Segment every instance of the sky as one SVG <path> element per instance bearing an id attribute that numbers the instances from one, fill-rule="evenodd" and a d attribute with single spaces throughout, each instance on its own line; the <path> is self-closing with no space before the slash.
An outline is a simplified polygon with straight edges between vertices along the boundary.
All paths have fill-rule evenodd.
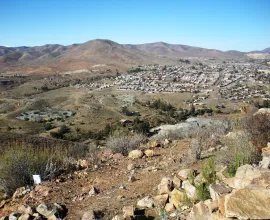
<path id="1" fill-rule="evenodd" d="M 181 44 L 202 47 L 211 49 L 248 51 L 259 50 L 270 47 L 270 0 L 0 0 L 0 45 L 7 46 L 35 46 L 47 44 L 56 44 L 69 45 L 75 43 L 81 43 L 95 39 L 109 39 L 122 44 L 136 44 L 156 42 L 161 41 L 174 44 Z"/>

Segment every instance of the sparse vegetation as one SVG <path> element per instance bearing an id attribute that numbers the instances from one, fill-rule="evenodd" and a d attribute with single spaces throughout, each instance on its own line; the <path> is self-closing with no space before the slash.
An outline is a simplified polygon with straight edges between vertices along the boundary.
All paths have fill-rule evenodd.
<path id="1" fill-rule="evenodd" d="M 240 123 L 242 128 L 249 134 L 252 142 L 257 148 L 258 154 L 260 154 L 261 148 L 265 147 L 267 144 L 267 142 L 270 142 L 270 119 L 269 114 L 256 114 L 254 115 L 248 115 L 242 119 Z"/>
<path id="2" fill-rule="evenodd" d="M 75 146 L 69 145 L 70 146 L 65 145 L 42 147 L 34 146 L 30 144 L 22 143 L 10 142 L 6 147 L 2 147 L 1 151 L 0 162 L 0 184 L 9 195 L 13 193 L 15 189 L 19 187 L 33 184 L 32 175 L 37 174 L 41 175 L 42 180 L 50 179 L 55 177 L 64 172 L 69 172 L 73 166 L 72 161 L 81 157 L 86 154 L 89 150 L 86 146 L 80 145 Z"/>
<path id="3" fill-rule="evenodd" d="M 159 215 L 159 220 L 169 220 L 170 219 L 169 215 L 166 211 L 165 209 L 161 208 L 157 208 L 156 210 L 158 217 Z"/>
<path id="4" fill-rule="evenodd" d="M 204 163 L 202 169 L 202 175 L 204 179 L 205 180 L 201 182 L 197 185 L 196 190 L 196 192 L 198 199 L 203 201 L 210 198 L 209 185 L 216 182 L 217 178 L 216 176 L 215 165 L 215 159 L 213 158 L 208 158 Z"/>
<path id="5" fill-rule="evenodd" d="M 210 193 L 208 187 L 208 185 L 206 183 L 202 182 L 201 182 L 197 185 L 196 190 L 196 194 L 199 200 L 204 201 L 210 198 Z"/>
<path id="6" fill-rule="evenodd" d="M 127 155 L 129 151 L 133 150 L 139 147 L 140 144 L 146 141 L 146 136 L 142 134 L 138 133 L 133 134 L 129 134 L 121 132 L 117 132 L 108 138 L 107 143 L 107 147 L 108 147 L 113 150 L 114 153 L 120 153 L 124 155 Z"/>

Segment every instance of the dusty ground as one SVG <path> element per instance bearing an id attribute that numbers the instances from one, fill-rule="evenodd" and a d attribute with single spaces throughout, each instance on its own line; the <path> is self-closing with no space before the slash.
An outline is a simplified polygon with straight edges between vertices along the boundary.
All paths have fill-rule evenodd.
<path id="1" fill-rule="evenodd" d="M 18 204 L 24 203 L 36 207 L 40 202 L 53 203 L 57 203 L 66 206 L 68 210 L 67 219 L 77 219 L 83 215 L 85 211 L 92 208 L 96 211 L 100 211 L 106 215 L 102 219 L 110 219 L 117 214 L 122 214 L 122 207 L 128 205 L 136 205 L 137 201 L 147 195 L 156 195 L 155 188 L 164 176 L 170 177 L 181 169 L 187 166 L 183 161 L 187 152 L 189 144 L 188 139 L 171 143 L 167 148 L 154 148 L 155 156 L 151 158 L 133 159 L 126 157 L 115 155 L 111 158 L 104 156 L 104 162 L 100 164 L 96 170 L 85 169 L 62 177 L 63 182 L 58 182 L 54 180 L 47 182 L 43 182 L 41 186 L 48 186 L 51 190 L 49 195 L 37 201 L 28 198 L 23 202 L 19 200 L 14 201 L 6 205 L 0 212 L 0 216 L 16 211 Z M 135 182 L 128 182 L 128 177 L 131 175 L 127 168 L 130 163 L 134 163 L 138 168 L 135 169 Z M 84 191 L 87 192 L 91 186 L 95 186 L 100 192 L 96 195 L 91 197 L 87 195 L 83 196 Z M 156 215 L 154 210 L 147 213 L 150 217 Z M 126 189 L 120 189 L 121 184 Z"/>

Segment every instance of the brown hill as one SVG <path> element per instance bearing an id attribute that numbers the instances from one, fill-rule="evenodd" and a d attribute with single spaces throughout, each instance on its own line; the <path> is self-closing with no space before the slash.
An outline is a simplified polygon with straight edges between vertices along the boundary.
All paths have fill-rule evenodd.
<path id="1" fill-rule="evenodd" d="M 108 40 L 96 39 L 98 40 L 92 40 L 82 44 L 77 44 L 66 46 L 55 44 L 50 44 L 42 46 L 30 47 L 0 47 L 0 72 L 7 71 L 12 71 L 24 67 L 30 67 L 33 69 L 39 69 L 40 67 L 52 69 L 53 72 L 74 70 L 91 68 L 94 65 L 102 64 L 107 69 L 111 68 L 114 69 L 126 69 L 133 66 L 141 64 L 149 64 L 153 63 L 166 64 L 176 63 L 178 59 L 183 57 L 196 58 L 215 58 L 219 59 L 236 58 L 244 58 L 246 54 L 236 51 L 223 52 L 218 50 L 201 48 L 182 45 L 171 44 L 160 42 L 136 45 L 126 44 L 121 44 Z"/>

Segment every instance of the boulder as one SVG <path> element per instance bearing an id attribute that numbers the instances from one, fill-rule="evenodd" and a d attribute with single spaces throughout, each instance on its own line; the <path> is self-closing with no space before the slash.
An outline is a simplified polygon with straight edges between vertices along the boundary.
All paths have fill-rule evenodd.
<path id="1" fill-rule="evenodd" d="M 183 181 L 188 179 L 188 175 L 189 176 L 191 172 L 195 172 L 191 169 L 184 169 L 180 171 L 179 170 L 178 176 L 179 176 L 182 181 L 183 179 Z"/>
<path id="2" fill-rule="evenodd" d="M 129 151 L 128 157 L 135 159 L 142 158 L 143 156 L 143 152 L 140 150 L 134 150 L 130 152 Z"/>
<path id="3" fill-rule="evenodd" d="M 262 172 L 261 176 L 252 180 L 251 183 L 248 187 L 250 188 L 254 187 L 258 187 L 268 189 L 270 189 L 270 172 L 269 170 L 265 170 L 268 172 Z"/>
<path id="4" fill-rule="evenodd" d="M 26 205 L 22 205 L 18 207 L 17 210 L 19 213 L 23 214 L 27 214 L 32 215 L 33 213 L 32 208 L 30 206 Z"/>
<path id="5" fill-rule="evenodd" d="M 265 155 L 259 165 L 260 168 L 269 169 L 270 167 L 270 157 L 265 157 Z"/>
<path id="6" fill-rule="evenodd" d="M 18 218 L 18 214 L 16 213 L 11 213 L 8 218 L 8 220 L 17 220 Z"/>
<path id="7" fill-rule="evenodd" d="M 209 220 L 211 217 L 211 213 L 208 207 L 202 202 L 202 201 L 198 203 L 192 207 L 191 211 L 187 217 L 187 220 Z"/>
<path id="8" fill-rule="evenodd" d="M 196 188 L 187 180 L 185 181 L 183 181 L 182 186 L 182 187 L 186 192 L 188 198 L 192 200 L 196 200 L 197 198 L 196 192 Z"/>
<path id="9" fill-rule="evenodd" d="M 269 142 L 267 146 L 268 147 L 262 148 L 262 156 L 265 157 L 270 157 L 270 147 Z"/>
<path id="10" fill-rule="evenodd" d="M 137 166 L 133 163 L 129 164 L 127 167 L 128 171 L 134 170 L 136 167 Z"/>
<path id="11" fill-rule="evenodd" d="M 90 209 L 84 213 L 82 219 L 83 220 L 95 220 L 96 218 L 95 219 L 95 214 L 93 209 Z"/>
<path id="12" fill-rule="evenodd" d="M 64 217 L 64 211 L 63 209 L 59 204 L 55 203 L 53 204 L 46 205 L 44 204 L 40 204 L 36 209 L 37 212 L 43 216 L 50 220 L 52 220 L 56 219 L 56 215 L 55 214 L 60 217 Z"/>
<path id="13" fill-rule="evenodd" d="M 211 184 L 209 187 L 210 194 L 211 198 L 213 201 L 218 200 L 219 200 L 220 196 L 224 195 L 225 194 L 229 194 L 232 190 L 232 188 L 228 186 L 223 183 L 218 183 L 214 184 Z"/>
<path id="14" fill-rule="evenodd" d="M 170 178 L 169 178 L 163 177 L 165 178 L 162 178 L 161 182 L 158 186 L 158 193 L 161 194 L 169 194 L 171 192 L 172 186 L 172 182 Z"/>
<path id="15" fill-rule="evenodd" d="M 134 215 L 134 213 L 135 209 L 133 205 L 129 206 L 124 206 L 122 209 L 123 213 L 123 217 L 126 218 L 135 216 Z"/>
<path id="16" fill-rule="evenodd" d="M 25 187 L 21 187 L 17 189 L 16 190 L 13 195 L 12 197 L 15 198 L 21 198 L 26 194 L 22 193 L 26 190 Z"/>
<path id="17" fill-rule="evenodd" d="M 48 195 L 51 191 L 51 189 L 49 187 L 41 185 L 36 185 L 36 186 L 33 191 L 31 191 L 30 195 L 33 197 L 39 196 L 40 197 L 44 197 L 48 196 Z"/>
<path id="18" fill-rule="evenodd" d="M 197 186 L 201 183 L 206 181 L 205 180 L 202 174 L 203 173 L 199 173 L 194 179 L 194 183 L 196 187 Z"/>
<path id="19" fill-rule="evenodd" d="M 98 190 L 93 186 L 92 186 L 88 194 L 90 195 L 88 196 L 94 196 L 98 194 Z"/>
<path id="20" fill-rule="evenodd" d="M 261 170 L 258 169 L 253 167 L 250 165 L 244 165 L 240 167 L 237 170 L 235 177 L 227 179 L 224 180 L 225 183 L 231 187 L 235 189 L 240 189 L 244 188 L 250 184 L 252 180 L 261 176 Z"/>
<path id="21" fill-rule="evenodd" d="M 230 217 L 242 219 L 269 219 L 270 217 L 270 189 L 253 188 L 253 189 L 248 188 L 244 188 L 244 189 L 235 190 L 235 191 L 225 197 L 225 213 L 226 217 Z"/>
<path id="22" fill-rule="evenodd" d="M 162 195 L 158 195 L 154 197 L 154 199 L 156 206 L 164 208 L 168 200 L 169 196 L 168 194 L 164 194 Z"/>
<path id="23" fill-rule="evenodd" d="M 177 209 L 180 205 L 184 204 L 183 203 L 186 199 L 186 195 L 185 191 L 181 190 L 174 189 L 171 193 L 171 196 L 169 200 L 171 204 L 172 203 Z"/>
<path id="24" fill-rule="evenodd" d="M 29 220 L 30 219 L 30 215 L 28 214 L 24 214 L 22 215 L 17 219 L 20 220 Z"/>
<path id="25" fill-rule="evenodd" d="M 140 208 L 153 208 L 154 206 L 154 202 L 153 198 L 149 197 L 151 196 L 147 196 L 137 202 L 137 206 Z"/>
<path id="26" fill-rule="evenodd" d="M 205 200 L 204 203 L 209 209 L 211 213 L 212 212 L 218 209 L 218 201 L 216 200 L 214 201 L 210 199 L 207 200 Z"/>
<path id="27" fill-rule="evenodd" d="M 211 213 L 211 217 L 210 220 L 233 220 L 231 218 L 227 218 L 225 217 L 221 214 L 217 212 L 215 213 Z"/>
<path id="28" fill-rule="evenodd" d="M 40 204 L 36 209 L 37 212 L 43 216 L 47 218 L 52 218 L 56 216 L 54 215 L 57 211 L 56 208 L 52 207 L 49 208 L 48 206 L 44 204 Z"/>
<path id="29" fill-rule="evenodd" d="M 124 219 L 121 215 L 117 215 L 113 217 L 112 220 L 123 220 Z"/>
<path id="30" fill-rule="evenodd" d="M 170 144 L 172 142 L 166 138 L 163 143 L 164 146 L 166 146 Z"/>
<path id="31" fill-rule="evenodd" d="M 153 141 L 150 145 L 151 148 L 155 148 L 160 146 L 160 143 L 157 141 Z"/>
<path id="32" fill-rule="evenodd" d="M 174 207 L 173 203 L 167 203 L 165 207 L 165 211 L 169 213 L 172 212 L 174 212 L 175 211 L 175 207 Z"/>
<path id="33" fill-rule="evenodd" d="M 153 157 L 154 155 L 154 151 L 149 149 L 148 149 L 144 151 L 144 154 L 148 157 Z"/>
<path id="34" fill-rule="evenodd" d="M 173 182 L 173 186 L 176 188 L 180 188 L 181 186 L 181 180 L 176 176 L 174 176 L 172 182 Z"/>

